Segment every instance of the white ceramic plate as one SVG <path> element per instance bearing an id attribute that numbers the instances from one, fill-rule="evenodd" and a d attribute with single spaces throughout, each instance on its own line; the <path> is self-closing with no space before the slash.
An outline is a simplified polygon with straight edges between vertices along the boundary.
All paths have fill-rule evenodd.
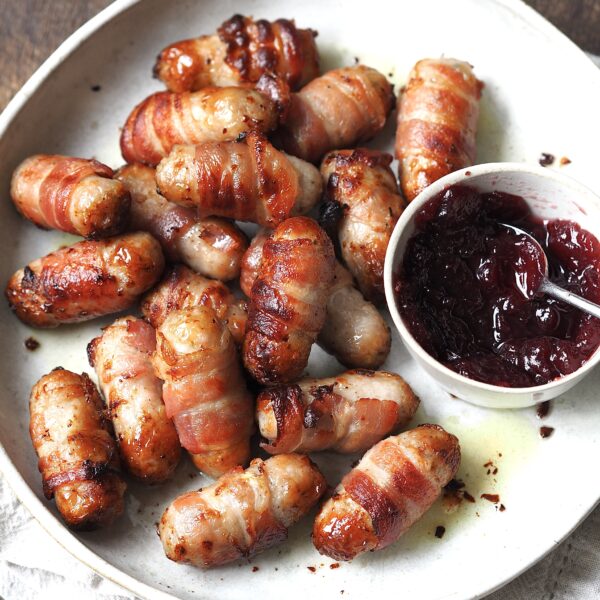
<path id="1" fill-rule="evenodd" d="M 19 496 L 45 528 L 71 552 L 100 573 L 147 598 L 239 598 L 282 594 L 290 598 L 363 598 L 370 594 L 431 600 L 476 598 L 492 591 L 524 570 L 560 542 L 591 510 L 600 497 L 600 471 L 592 465 L 600 450 L 599 370 L 556 402 L 547 424 L 557 428 L 552 438 L 540 441 L 534 410 L 520 412 L 483 410 L 449 397 L 416 367 L 396 337 L 386 367 L 403 374 L 423 400 L 416 422 L 438 422 L 460 436 L 464 457 L 459 474 L 477 503 L 463 503 L 455 513 L 447 515 L 440 502 L 395 546 L 335 569 L 311 547 L 309 518 L 291 531 L 289 542 L 257 557 L 251 564 L 239 563 L 206 573 L 166 561 L 153 527 L 166 504 L 178 493 L 204 484 L 188 464 L 182 465 L 173 483 L 151 490 L 131 483 L 127 497 L 127 513 L 114 528 L 76 536 L 62 526 L 52 503 L 45 502 L 28 433 L 27 399 L 32 382 L 57 364 L 76 371 L 86 370 L 85 345 L 110 319 L 48 332 L 33 331 L 20 324 L 4 306 L 0 314 L 0 377 L 3 383 L 0 395 L 0 466 Z M 121 0 L 84 26 L 41 67 L 0 118 L 0 188 L 5 202 L 0 206 L 0 280 L 5 281 L 16 268 L 72 239 L 65 235 L 40 231 L 17 216 L 8 199 L 9 175 L 20 160 L 34 152 L 60 152 L 97 158 L 115 167 L 121 163 L 118 147 L 119 128 L 135 103 L 160 86 L 149 73 L 158 50 L 174 40 L 214 30 L 224 19 L 240 11 L 268 18 L 295 17 L 299 25 L 318 29 L 324 68 L 352 64 L 355 58 L 380 69 L 400 84 L 418 58 L 443 54 L 469 59 L 485 83 L 478 146 L 478 161 L 536 161 L 541 151 L 569 157 L 573 162 L 563 170 L 600 192 L 600 172 L 597 167 L 597 141 L 600 137 L 600 73 L 576 47 L 530 9 L 515 1 L 472 0 L 401 2 L 342 0 L 267 1 L 199 0 Z M 353 459 L 324 454 L 316 457 L 333 486 Z M 309 363 L 312 375 L 338 372 L 340 366 L 317 350 Z M 375 145 L 392 149 L 393 120 Z M 480 497 L 481 493 L 499 493 L 505 512 Z M 22 342 L 32 334 L 42 343 L 35 353 L 26 351 Z M 447 527 L 443 540 L 433 536 L 437 524 Z M 499 468 L 496 476 L 483 466 L 490 459 Z M 98 83 L 102 91 L 90 91 Z"/>

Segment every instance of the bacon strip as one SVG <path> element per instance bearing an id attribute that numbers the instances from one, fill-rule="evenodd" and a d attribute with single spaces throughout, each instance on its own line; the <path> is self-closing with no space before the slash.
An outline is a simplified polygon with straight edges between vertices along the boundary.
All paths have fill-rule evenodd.
<path id="1" fill-rule="evenodd" d="M 360 65 L 330 71 L 312 81 L 292 97 L 288 115 L 282 128 L 279 132 L 283 149 L 290 154 L 311 162 L 318 162 L 327 151 L 338 148 L 346 148 L 370 139 L 383 129 L 387 118 L 394 105 L 394 96 L 392 87 L 385 77 L 374 69 Z"/>
<path id="2" fill-rule="evenodd" d="M 145 318 L 153 327 L 158 328 L 164 321 L 170 312 L 201 306 L 207 306 L 214 310 L 219 319 L 226 324 L 236 343 L 241 344 L 245 332 L 247 317 L 247 304 L 245 300 L 236 300 L 229 288 L 222 282 L 205 278 L 182 265 L 178 265 L 168 271 L 162 281 L 150 292 L 142 300 L 141 310 Z"/>
<path id="3" fill-rule="evenodd" d="M 54 229 L 89 238 L 105 237 L 116 234 L 124 229 L 128 218 L 130 201 L 128 192 L 120 182 L 113 180 L 113 171 L 107 166 L 95 160 L 55 155 L 35 155 L 28 158 L 19 165 L 12 176 L 11 185 L 11 197 L 16 207 L 23 216 L 42 228 Z"/>
<path id="4" fill-rule="evenodd" d="M 173 501 L 162 516 L 159 527 L 159 533 L 166 556 L 171 560 L 206 568 L 220 565 L 242 558 L 249 558 L 285 540 L 288 528 L 308 513 L 325 491 L 326 481 L 316 466 L 305 456 L 291 454 L 273 457 L 267 460 L 255 459 L 245 471 L 238 467 L 229 472 L 212 485 L 201 490 L 184 494 Z"/>
<path id="5" fill-rule="evenodd" d="M 376 369 L 384 363 L 389 353 L 391 345 L 390 331 L 383 317 L 372 303 L 365 299 L 361 293 L 355 286 L 352 275 L 336 260 L 334 275 L 326 307 L 326 319 L 317 339 L 318 344 L 345 366 L 351 368 Z M 269 229 L 261 229 L 255 236 L 243 257 L 240 278 L 240 286 L 246 295 L 250 296 L 253 283 L 256 279 L 262 258 L 263 247 L 270 234 Z"/>
<path id="6" fill-rule="evenodd" d="M 164 259 L 159 243 L 147 233 L 133 233 L 100 241 L 84 241 L 62 249 L 36 260 L 17 272 L 10 278 L 5 292 L 11 308 L 20 320 L 29 325 L 44 328 L 56 327 L 61 324 L 84 321 L 123 310 L 133 305 L 142 293 L 149 289 L 159 278 L 164 267 Z"/>
<path id="7" fill-rule="evenodd" d="M 419 401 L 405 381 L 395 373 L 355 370 L 331 378 L 303 380 L 293 385 L 268 388 L 258 396 L 256 413 L 261 435 L 267 440 L 260 445 L 273 455 L 285 452 L 301 452 L 305 453 L 330 449 L 344 453 L 353 453 L 367 450 L 393 431 L 407 424 L 418 408 Z"/>
<path id="8" fill-rule="evenodd" d="M 234 142 L 206 143 L 195 146 L 177 146 L 158 166 L 156 176 L 158 186 L 162 194 L 169 200 L 190 208 L 196 208 L 200 217 L 212 215 L 253 222 L 266 226 L 274 227 L 290 216 L 308 212 L 320 198 L 322 190 L 322 181 L 314 166 L 278 151 L 260 134 L 253 132 Z"/>
<path id="9" fill-rule="evenodd" d="M 151 95 L 135 107 L 123 127 L 120 144 L 123 156 L 128 163 L 140 162 L 155 167 L 177 144 L 197 144 L 213 141 L 228 141 L 237 139 L 242 134 L 254 130 L 266 133 L 276 127 L 279 117 L 276 104 L 263 94 L 252 89 L 237 87 L 209 88 L 190 93 L 159 92 Z"/>
<path id="10" fill-rule="evenodd" d="M 55 498 L 57 508 L 69 527 L 79 530 L 88 530 L 108 525 L 122 513 L 124 508 L 123 497 L 126 486 L 119 471 L 119 460 L 115 442 L 109 430 L 109 423 L 104 419 L 102 401 L 94 385 L 86 374 L 78 375 L 59 367 L 43 377 L 33 386 L 30 398 L 30 433 L 34 448 L 39 458 L 38 466 L 42 476 L 44 493 L 47 499 Z"/>
<path id="11" fill-rule="evenodd" d="M 344 477 L 331 499 L 326 502 L 317 516 L 313 529 L 313 542 L 319 552 L 338 560 L 349 560 L 366 551 L 381 549 L 393 543 L 421 517 L 439 496 L 443 487 L 454 477 L 460 462 L 460 448 L 457 438 L 436 425 L 423 425 L 394 437 L 390 437 L 378 443 L 365 454 L 357 466 Z"/>
<path id="12" fill-rule="evenodd" d="M 162 399 L 162 383 L 154 374 L 151 360 L 156 344 L 156 336 L 153 327 L 144 321 L 133 317 L 123 317 L 104 330 L 102 335 L 92 340 L 87 348 L 90 365 L 95 368 L 109 411 L 117 438 L 121 456 L 128 471 L 146 483 L 158 483 L 166 481 L 173 473 L 180 459 L 180 445 L 174 425 L 167 416 Z"/>
<path id="13" fill-rule="evenodd" d="M 326 186 L 328 203 L 336 204 L 341 217 L 337 225 L 337 234 L 343 259 L 365 297 L 373 302 L 382 303 L 385 299 L 383 279 L 383 271 L 386 252 L 392 232 L 405 204 L 399 193 L 395 178 L 390 168 L 393 156 L 379 151 L 361 148 L 354 150 L 340 150 L 329 153 L 322 162 L 321 170 Z"/>
<path id="14" fill-rule="evenodd" d="M 317 33 L 310 29 L 297 29 L 293 20 L 281 19 L 271 22 L 262 19 L 255 21 L 251 18 L 236 14 L 219 27 L 218 34 L 180 41 L 167 47 L 159 54 L 154 69 L 155 76 L 162 80 L 171 92 L 195 91 L 211 85 L 220 86 L 235 85 L 242 82 L 256 82 L 264 73 L 272 73 L 286 80 L 293 89 L 301 87 L 319 74 L 319 58 L 314 39 Z"/>
<path id="15" fill-rule="evenodd" d="M 474 164 L 476 149 L 475 140 L 481 92 L 483 85 L 474 75 L 470 64 L 450 58 L 426 59 L 417 62 L 410 74 L 408 83 L 400 99 L 396 138 L 396 156 L 399 160 L 399 173 L 403 195 L 409 202 L 431 183 L 449 173 Z"/>
<path id="16" fill-rule="evenodd" d="M 170 312 L 157 330 L 157 345 L 153 360 L 156 375 L 164 381 L 163 396 L 168 416 L 173 418 L 182 446 L 190 452 L 195 465 L 209 476 L 218 477 L 234 466 L 246 463 L 250 454 L 249 440 L 253 429 L 253 401 L 246 388 L 234 341 L 228 330 L 212 309 L 206 306 L 197 306 L 187 310 L 177 310 Z"/>
<path id="17" fill-rule="evenodd" d="M 249 314 L 243 348 L 243 356 L 245 367 L 258 382 L 265 383 L 283 383 L 293 381 L 299 377 L 306 366 L 311 348 L 325 322 L 327 299 L 334 272 L 335 260 L 331 241 L 315 221 L 305 217 L 294 217 L 280 224 L 265 244 L 258 276 L 252 287 Z"/>
<path id="18" fill-rule="evenodd" d="M 169 202 L 156 191 L 155 169 L 139 164 L 123 166 L 117 173 L 115 177 L 124 184 L 132 199 L 130 229 L 148 231 L 159 241 L 168 258 L 173 262 L 182 262 L 202 275 L 225 281 L 239 277 L 241 257 L 249 245 L 246 236 L 235 224 L 225 219 L 213 218 L 198 219 L 195 211 Z"/>

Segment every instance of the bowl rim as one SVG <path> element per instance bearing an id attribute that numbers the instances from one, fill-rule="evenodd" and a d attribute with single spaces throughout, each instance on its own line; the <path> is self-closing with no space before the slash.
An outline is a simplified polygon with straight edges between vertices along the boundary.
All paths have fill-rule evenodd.
<path id="1" fill-rule="evenodd" d="M 478 381 L 457 373 L 434 358 L 420 345 L 407 328 L 397 306 L 393 286 L 394 270 L 395 264 L 401 259 L 396 257 L 400 239 L 406 228 L 413 223 L 416 213 L 432 198 L 449 187 L 460 183 L 477 187 L 476 181 L 479 177 L 496 173 L 524 173 L 552 181 L 555 185 L 569 188 L 578 195 L 582 204 L 587 205 L 591 201 L 600 212 L 600 196 L 588 187 L 569 176 L 541 166 L 515 162 L 497 162 L 473 165 L 453 172 L 432 183 L 415 197 L 404 210 L 394 228 L 386 253 L 384 268 L 384 284 L 387 306 L 401 338 L 407 349 L 434 370 L 464 386 L 469 386 L 474 390 L 508 396 L 521 395 L 525 394 L 535 396 L 585 377 L 600 361 L 600 345 L 594 352 L 590 358 L 576 371 L 545 384 L 527 387 L 504 387 Z"/>

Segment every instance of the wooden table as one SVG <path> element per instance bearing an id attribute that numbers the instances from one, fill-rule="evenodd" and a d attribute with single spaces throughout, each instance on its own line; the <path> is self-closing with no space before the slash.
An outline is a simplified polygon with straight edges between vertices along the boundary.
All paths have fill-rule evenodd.
<path id="1" fill-rule="evenodd" d="M 1 0 L 0 5 L 0 111 L 10 99 L 48 55 L 72 32 L 91 17 L 109 4 L 111 0 Z M 600 54 L 600 0 L 530 0 L 527 2 L 544 15 L 586 51 Z"/>

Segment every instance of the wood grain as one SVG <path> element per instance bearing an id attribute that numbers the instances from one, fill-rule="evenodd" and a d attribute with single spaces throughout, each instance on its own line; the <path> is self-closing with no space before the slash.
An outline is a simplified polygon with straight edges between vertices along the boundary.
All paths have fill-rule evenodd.
<path id="1" fill-rule="evenodd" d="M 110 4 L 110 0 L 0 0 L 0 111 L 4 108 L 10 99 L 36 69 L 65 38 L 91 17 Z M 529 4 L 545 16 L 585 50 L 600 54 L 600 0 L 528 0 Z"/>

